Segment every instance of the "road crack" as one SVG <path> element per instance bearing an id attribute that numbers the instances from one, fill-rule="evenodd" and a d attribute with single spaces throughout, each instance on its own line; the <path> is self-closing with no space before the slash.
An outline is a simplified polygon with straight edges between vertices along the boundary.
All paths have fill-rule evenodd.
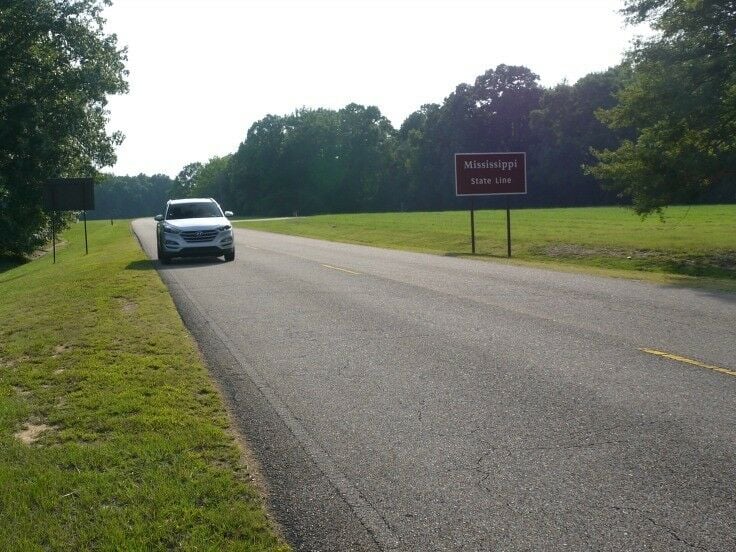
<path id="1" fill-rule="evenodd" d="M 654 526 L 665 531 L 673 538 L 677 541 L 693 549 L 700 550 L 707 552 L 712 552 L 708 548 L 691 542 L 681 537 L 679 533 L 674 529 L 657 521 L 653 516 L 652 512 L 630 507 L 610 506 L 610 508 L 623 513 L 632 512 L 637 514 L 649 522 Z"/>

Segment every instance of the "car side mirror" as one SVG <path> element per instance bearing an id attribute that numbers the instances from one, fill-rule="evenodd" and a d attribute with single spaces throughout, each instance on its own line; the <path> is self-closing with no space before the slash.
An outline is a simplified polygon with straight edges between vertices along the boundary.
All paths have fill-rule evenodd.
<path id="1" fill-rule="evenodd" d="M 224 213 L 225 217 L 230 217 L 234 216 L 232 211 L 225 211 Z"/>
<path id="2" fill-rule="evenodd" d="M 163 215 L 159 214 L 154 217 L 154 219 L 155 221 L 160 222 L 164 220 Z"/>

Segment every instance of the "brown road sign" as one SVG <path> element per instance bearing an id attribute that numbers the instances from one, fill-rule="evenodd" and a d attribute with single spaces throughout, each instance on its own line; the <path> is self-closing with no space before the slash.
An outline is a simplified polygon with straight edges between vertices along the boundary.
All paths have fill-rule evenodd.
<path id="1" fill-rule="evenodd" d="M 526 154 L 522 152 L 498 152 L 494 153 L 455 153 L 456 195 L 461 196 L 518 195 L 527 193 L 526 178 Z"/>

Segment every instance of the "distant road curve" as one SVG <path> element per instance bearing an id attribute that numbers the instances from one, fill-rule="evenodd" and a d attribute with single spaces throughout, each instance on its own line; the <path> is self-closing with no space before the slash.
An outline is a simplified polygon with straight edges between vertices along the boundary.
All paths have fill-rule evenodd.
<path id="1" fill-rule="evenodd" d="M 386 250 L 237 229 L 235 262 L 189 261 L 157 266 L 186 324 L 197 339 L 241 429 L 253 449 L 269 485 L 269 504 L 296 550 L 484 551 L 489 550 L 736 550 L 736 296 L 454 258 Z M 155 260 L 154 223 L 142 218 L 132 225 L 149 256 Z"/>

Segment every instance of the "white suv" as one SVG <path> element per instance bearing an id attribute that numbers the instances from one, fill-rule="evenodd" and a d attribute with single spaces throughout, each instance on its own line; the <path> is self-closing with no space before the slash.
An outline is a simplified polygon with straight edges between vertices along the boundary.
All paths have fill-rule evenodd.
<path id="1" fill-rule="evenodd" d="M 189 199 L 171 200 L 167 202 L 165 214 L 156 216 L 157 226 L 157 250 L 159 260 L 166 265 L 173 257 L 196 256 L 224 256 L 225 261 L 233 261 L 235 257 L 234 238 L 232 226 L 227 217 L 232 217 L 233 213 L 229 211 L 223 212 L 218 203 L 212 198 L 193 198 Z"/>

